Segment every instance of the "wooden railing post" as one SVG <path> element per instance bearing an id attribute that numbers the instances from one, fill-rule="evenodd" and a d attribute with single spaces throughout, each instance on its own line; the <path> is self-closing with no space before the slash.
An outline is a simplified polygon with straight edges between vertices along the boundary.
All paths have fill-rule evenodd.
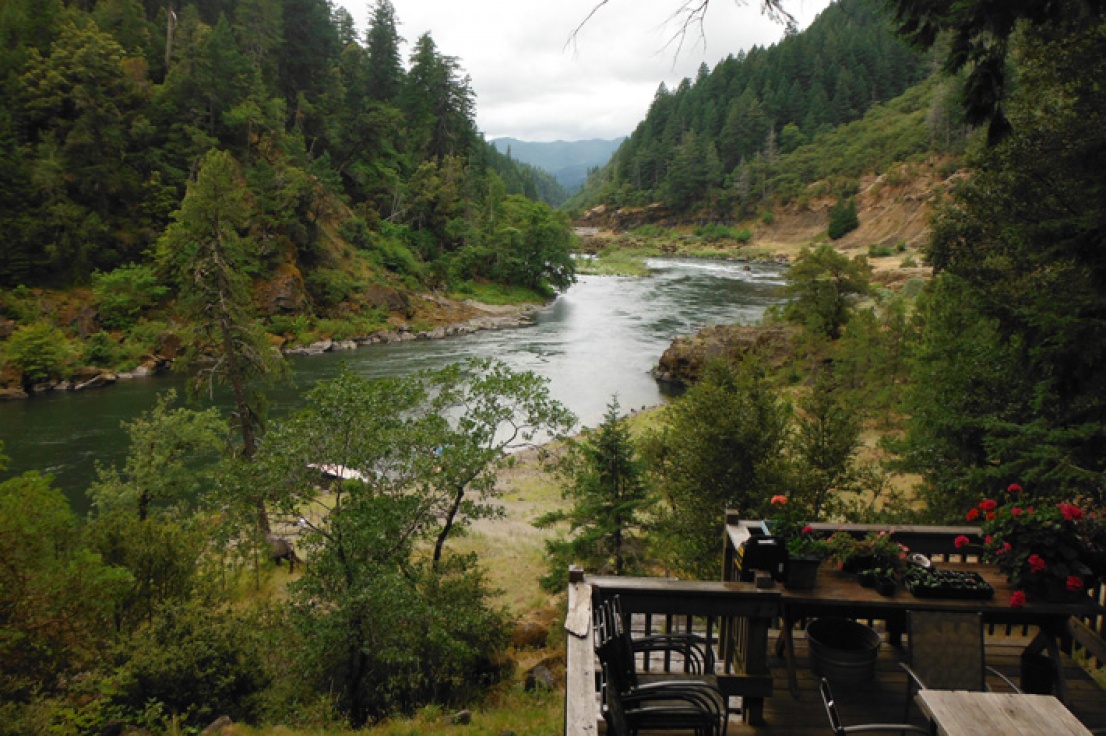
<path id="1" fill-rule="evenodd" d="M 591 626 L 592 610 L 592 587 L 586 582 L 583 569 L 574 565 L 569 568 L 568 599 L 568 609 L 565 622 L 566 638 L 566 683 L 564 732 L 566 736 L 593 736 L 598 733 L 596 702 L 596 675 Z"/>

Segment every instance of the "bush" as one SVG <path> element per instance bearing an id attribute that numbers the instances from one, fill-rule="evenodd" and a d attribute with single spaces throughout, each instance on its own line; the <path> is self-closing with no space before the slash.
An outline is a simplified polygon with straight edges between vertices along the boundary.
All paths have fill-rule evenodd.
<path id="1" fill-rule="evenodd" d="M 317 304 L 322 307 L 332 307 L 346 300 L 354 294 L 365 289 L 364 284 L 349 273 L 333 269 L 316 269 L 307 276 L 305 283 L 308 291 Z"/>
<path id="2" fill-rule="evenodd" d="M 62 378 L 75 352 L 72 348 L 68 339 L 58 328 L 44 322 L 21 326 L 11 335 L 5 346 L 6 361 L 19 370 L 26 385 Z"/>
<path id="3" fill-rule="evenodd" d="M 831 239 L 836 240 L 840 238 L 859 227 L 859 222 L 855 200 L 851 199 L 839 200 L 830 211 L 829 222 L 827 233 Z"/>
<path id="4" fill-rule="evenodd" d="M 105 367 L 112 367 L 125 358 L 125 354 L 118 342 L 107 333 L 102 331 L 92 334 L 85 342 L 83 348 L 83 361 L 90 365 Z"/>
<path id="5" fill-rule="evenodd" d="M 164 299 L 168 292 L 167 287 L 160 285 L 152 267 L 144 264 L 135 264 L 121 267 L 107 273 L 97 272 L 92 275 L 92 289 L 99 303 L 99 316 L 101 324 L 111 329 L 125 329 L 133 325 L 142 312 Z"/>
<path id="6" fill-rule="evenodd" d="M 118 680 L 118 702 L 139 713 L 152 702 L 163 703 L 170 712 L 178 713 L 186 725 L 204 726 L 223 713 L 236 721 L 251 721 L 256 717 L 261 693 L 269 681 L 262 665 L 263 658 L 258 640 L 258 627 L 242 616 L 227 610 L 212 609 L 198 602 L 168 606 L 133 637 L 131 658 L 121 669 Z"/>
<path id="7" fill-rule="evenodd" d="M 868 253 L 869 257 L 889 257 L 894 255 L 896 251 L 889 245 L 873 244 L 869 244 Z"/>

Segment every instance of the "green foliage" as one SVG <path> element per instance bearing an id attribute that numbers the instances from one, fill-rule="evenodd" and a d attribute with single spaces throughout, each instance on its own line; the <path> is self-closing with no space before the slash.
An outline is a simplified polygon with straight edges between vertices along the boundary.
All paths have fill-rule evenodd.
<path id="1" fill-rule="evenodd" d="M 736 241 L 740 243 L 748 243 L 752 238 L 752 232 L 747 228 L 737 229 L 716 223 L 699 226 L 694 231 L 695 236 L 707 242 L 714 242 L 727 239 Z"/>
<path id="2" fill-rule="evenodd" d="M 365 289 L 365 285 L 354 276 L 345 271 L 326 268 L 320 268 L 311 272 L 305 280 L 306 288 L 318 306 L 325 309 L 336 306 L 352 297 Z"/>
<path id="3" fill-rule="evenodd" d="M 571 563 L 595 574 L 629 575 L 643 571 L 644 547 L 644 513 L 652 501 L 646 481 L 644 464 L 639 458 L 625 421 L 618 414 L 619 405 L 616 398 L 609 404 L 603 423 L 593 432 L 589 432 L 574 446 L 562 469 L 569 482 L 563 494 L 574 503 L 571 508 L 543 516 L 537 523 L 540 527 L 562 522 L 568 522 L 568 535 L 547 543 L 548 572 L 541 582 L 546 591 L 555 592 L 563 588 L 566 570 Z"/>
<path id="4" fill-rule="evenodd" d="M 156 275 L 149 264 L 133 264 L 126 266 L 122 266 L 108 273 L 96 271 L 92 277 L 92 288 L 99 304 L 99 317 L 102 324 L 109 329 L 125 329 L 131 327 L 143 312 L 167 297 L 168 289 L 158 283 Z"/>
<path id="5" fill-rule="evenodd" d="M 234 721 L 252 722 L 259 714 L 260 694 L 270 681 L 264 667 L 258 624 L 253 618 L 227 607 L 219 607 L 197 601 L 189 603 L 176 603 L 159 609 L 151 622 L 132 634 L 128 659 L 113 678 L 114 702 L 132 712 L 140 712 L 152 702 L 160 703 L 167 711 L 178 715 L 182 726 L 203 727 L 221 715 L 229 715 Z"/>
<path id="6" fill-rule="evenodd" d="M 1099 240 L 1106 226 L 1098 198 L 1104 187 L 1102 169 L 1095 162 L 1102 145 L 1106 110 L 1101 92 L 1092 81 L 1103 68 L 1102 24 L 1028 33 L 1019 46 L 1019 90 L 1006 109 L 1014 130 L 1002 143 L 976 153 L 973 174 L 938 216 L 928 257 L 938 273 L 921 311 L 922 339 L 914 376 L 906 458 L 926 479 L 925 495 L 940 518 L 955 518 L 969 507 L 971 498 L 1016 481 L 1052 497 L 1100 496 L 1103 485 L 1106 412 L 1103 364 L 1106 359 L 1106 335 L 1097 316 L 1105 308 L 1101 286 L 1106 268 L 1101 252 L 1086 245 Z"/>
<path id="7" fill-rule="evenodd" d="M 661 520 L 662 556 L 668 566 L 706 580 L 718 575 L 718 547 L 727 508 L 743 514 L 760 507 L 762 500 L 785 489 L 786 479 L 783 457 L 786 445 L 790 410 L 773 387 L 763 363 L 751 356 L 735 367 L 718 361 L 709 365 L 703 378 L 666 412 L 664 427 L 650 434 L 643 449 L 656 486 L 663 495 L 668 507 Z"/>
<path id="8" fill-rule="evenodd" d="M 326 515 L 309 520 L 299 539 L 313 560 L 302 580 L 293 586 L 294 626 L 303 640 L 302 663 L 322 691 L 337 689 L 340 705 L 354 725 L 430 701 L 451 702 L 495 673 L 486 658 L 503 640 L 504 620 L 472 559 L 445 554 L 446 541 L 469 519 L 493 515 L 495 470 L 510 461 L 504 451 L 535 441 L 539 432 L 560 433 L 572 423 L 566 411 L 549 399 L 543 380 L 531 374 L 517 374 L 496 361 L 479 361 L 414 376 L 371 382 L 347 373 L 310 391 L 307 409 L 271 428 L 257 458 L 240 480 L 245 507 L 255 484 L 272 489 L 280 507 L 292 515 L 317 504 L 326 504 Z M 318 464 L 355 471 L 348 480 L 318 485 Z M 417 551 L 431 545 L 433 553 L 422 559 Z"/>
<path id="9" fill-rule="evenodd" d="M 833 340 L 840 337 L 843 327 L 848 320 L 851 308 L 857 297 L 870 294 L 870 267 L 863 255 L 850 259 L 829 245 L 822 245 L 811 251 L 805 248 L 786 273 L 788 302 L 783 311 L 784 318 L 802 325 L 812 334 Z"/>
<path id="10" fill-rule="evenodd" d="M 5 361 L 20 371 L 24 385 L 28 385 L 63 378 L 74 353 L 68 339 L 61 330 L 46 322 L 37 322 L 32 324 L 20 326 L 4 343 L 4 357 Z"/>
<path id="11" fill-rule="evenodd" d="M 207 468 L 225 447 L 227 440 L 227 425 L 215 408 L 201 411 L 185 408 L 174 408 L 176 393 L 171 390 L 160 396 L 150 411 L 123 425 L 130 441 L 130 450 L 122 468 L 97 466 L 97 478 L 88 491 L 98 512 L 103 515 L 122 512 L 144 519 L 151 513 L 151 505 L 158 505 L 161 509 L 194 508 L 201 490 L 211 485 L 211 477 L 206 474 Z"/>
<path id="12" fill-rule="evenodd" d="M 29 697 L 54 692 L 61 679 L 96 665 L 110 640 L 113 609 L 131 579 L 127 572 L 109 566 L 83 544 L 77 523 L 67 500 L 45 476 L 29 473 L 0 483 L 0 557 L 5 561 L 0 571 L 0 610 L 6 612 L 0 622 L 0 657 L 5 662 L 0 674 L 0 695 L 5 702 L 26 701 Z"/>
<path id="13" fill-rule="evenodd" d="M 859 222 L 856 204 L 854 199 L 850 198 L 846 200 L 840 200 L 830 209 L 827 233 L 831 239 L 838 240 L 859 227 Z"/>

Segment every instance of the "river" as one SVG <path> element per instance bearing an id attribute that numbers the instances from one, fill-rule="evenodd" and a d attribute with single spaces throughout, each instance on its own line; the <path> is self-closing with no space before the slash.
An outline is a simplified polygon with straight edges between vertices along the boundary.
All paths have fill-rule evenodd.
<path id="1" fill-rule="evenodd" d="M 292 358 L 293 382 L 271 392 L 270 415 L 279 416 L 295 408 L 303 391 L 318 381 L 335 376 L 344 365 L 367 377 L 402 375 L 421 369 L 439 367 L 467 357 L 497 356 L 515 369 L 533 371 L 548 378 L 551 394 L 571 409 L 585 426 L 598 425 L 612 396 L 617 395 L 623 411 L 662 403 L 666 392 L 649 373 L 674 337 L 713 323 L 752 323 L 778 298 L 784 270 L 777 266 L 701 260 L 649 259 L 652 275 L 642 278 L 581 276 L 578 282 L 537 314 L 533 326 L 482 332 L 440 340 L 424 340 L 367 347 L 317 356 Z M 0 437 L 10 461 L 5 477 L 32 469 L 50 472 L 77 509 L 88 508 L 84 493 L 98 463 L 121 463 L 127 451 L 127 437 L 120 424 L 151 408 L 158 394 L 173 386 L 184 392 L 182 376 L 161 376 L 118 383 L 111 388 L 81 392 L 54 392 L 18 401 L 0 402 Z"/>

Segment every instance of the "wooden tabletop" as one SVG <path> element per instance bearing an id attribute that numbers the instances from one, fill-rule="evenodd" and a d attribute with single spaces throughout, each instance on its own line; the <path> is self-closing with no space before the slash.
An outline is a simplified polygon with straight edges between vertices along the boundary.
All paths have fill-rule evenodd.
<path id="1" fill-rule="evenodd" d="M 1056 698 L 1050 695 L 957 691 L 923 689 L 914 697 L 921 709 L 936 726 L 939 736 L 1009 736 L 1013 734 L 1047 734 L 1051 736 L 1091 736 L 1091 732 Z"/>

